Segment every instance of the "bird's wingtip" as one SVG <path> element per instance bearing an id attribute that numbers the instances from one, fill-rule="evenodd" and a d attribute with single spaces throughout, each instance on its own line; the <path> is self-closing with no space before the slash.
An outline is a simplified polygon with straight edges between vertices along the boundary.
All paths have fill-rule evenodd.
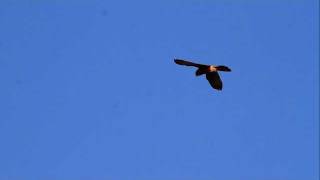
<path id="1" fill-rule="evenodd" d="M 174 59 L 174 62 L 177 64 L 182 65 L 183 63 L 183 61 L 179 59 Z"/>

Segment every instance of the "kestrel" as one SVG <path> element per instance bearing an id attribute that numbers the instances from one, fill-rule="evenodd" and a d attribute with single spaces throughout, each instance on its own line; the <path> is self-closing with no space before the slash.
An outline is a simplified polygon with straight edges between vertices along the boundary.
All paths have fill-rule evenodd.
<path id="1" fill-rule="evenodd" d="M 178 59 L 174 59 L 174 62 L 179 65 L 193 66 L 198 68 L 195 74 L 196 76 L 200 76 L 201 75 L 206 74 L 206 78 L 209 82 L 211 86 L 215 89 L 220 90 L 222 90 L 223 84 L 218 73 L 218 71 L 222 71 L 229 72 L 232 70 L 226 66 L 220 65 L 216 66 L 212 65 L 207 65 L 195 63 L 189 61 Z"/>

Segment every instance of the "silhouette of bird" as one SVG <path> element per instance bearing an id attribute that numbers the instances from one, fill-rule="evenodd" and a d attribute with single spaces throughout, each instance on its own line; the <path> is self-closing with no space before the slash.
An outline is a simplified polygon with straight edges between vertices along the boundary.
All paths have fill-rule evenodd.
<path id="1" fill-rule="evenodd" d="M 215 66 L 213 65 L 207 65 L 195 63 L 188 61 L 180 59 L 174 59 L 174 62 L 179 65 L 192 66 L 193 66 L 198 68 L 195 74 L 196 76 L 200 76 L 201 75 L 206 74 L 206 78 L 209 82 L 211 86 L 215 89 L 220 90 L 222 90 L 223 84 L 218 73 L 218 71 L 222 71 L 229 72 L 232 70 L 226 66 L 222 65 Z"/>

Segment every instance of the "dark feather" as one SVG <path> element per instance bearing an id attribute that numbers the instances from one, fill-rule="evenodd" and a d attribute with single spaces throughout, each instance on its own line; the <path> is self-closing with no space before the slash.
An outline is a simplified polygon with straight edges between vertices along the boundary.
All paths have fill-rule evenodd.
<path id="1" fill-rule="evenodd" d="M 201 66 L 201 68 L 209 66 L 207 65 L 206 65 L 195 63 L 189 61 L 178 59 L 174 59 L 174 62 L 179 65 L 192 66 L 200 68 Z"/>
<path id="2" fill-rule="evenodd" d="M 216 66 L 216 69 L 219 71 L 224 71 L 229 72 L 232 70 L 226 66 L 220 65 L 221 66 Z"/>
<path id="3" fill-rule="evenodd" d="M 211 73 L 207 73 L 206 76 L 206 77 L 210 84 L 213 88 L 218 90 L 222 90 L 223 84 L 218 73 L 216 72 L 209 72 Z"/>
<path id="4" fill-rule="evenodd" d="M 209 73 L 209 67 L 204 67 L 206 68 L 198 68 L 196 72 L 196 76 L 199 76 L 207 73 L 208 71 Z"/>

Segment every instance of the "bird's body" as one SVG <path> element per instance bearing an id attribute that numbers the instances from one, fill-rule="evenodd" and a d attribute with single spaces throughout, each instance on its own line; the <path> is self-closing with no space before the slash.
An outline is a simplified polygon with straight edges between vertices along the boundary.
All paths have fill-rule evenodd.
<path id="1" fill-rule="evenodd" d="M 201 75 L 206 74 L 206 77 L 210 84 L 213 88 L 218 90 L 222 90 L 223 85 L 222 82 L 218 73 L 218 71 L 222 71 L 229 72 L 232 70 L 226 66 L 221 65 L 217 66 L 213 65 L 206 65 L 202 64 L 194 63 L 193 62 L 179 59 L 174 59 L 175 63 L 179 65 L 183 65 L 197 67 L 196 76 L 200 76 Z"/>
<path id="2" fill-rule="evenodd" d="M 216 67 L 212 65 L 210 65 L 209 70 L 211 72 L 217 71 Z"/>

